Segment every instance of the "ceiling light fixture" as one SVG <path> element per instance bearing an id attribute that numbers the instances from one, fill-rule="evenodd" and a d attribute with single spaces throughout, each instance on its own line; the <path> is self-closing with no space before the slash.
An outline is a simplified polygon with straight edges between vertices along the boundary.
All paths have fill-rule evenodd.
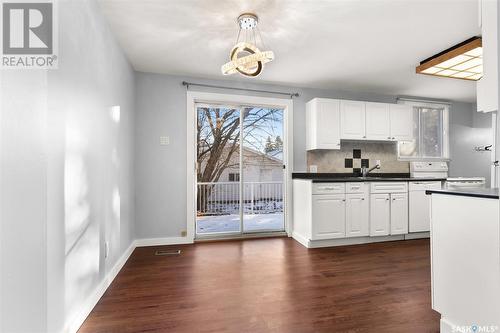
<path id="1" fill-rule="evenodd" d="M 416 69 L 416 73 L 437 76 L 477 81 L 483 76 L 482 43 L 481 37 L 473 37 L 421 62 L 419 66 Z"/>
<path id="2" fill-rule="evenodd" d="M 246 76 L 255 77 L 259 75 L 262 71 L 264 64 L 273 60 L 275 54 L 271 51 L 260 51 L 257 45 L 257 39 L 260 39 L 260 42 L 264 48 L 264 44 L 260 32 L 257 26 L 258 22 L 258 17 L 254 14 L 246 13 L 241 15 L 237 18 L 237 22 L 239 29 L 236 42 L 230 53 L 230 61 L 222 66 L 221 70 L 224 75 L 228 75 L 236 73 Z M 242 41 L 240 41 L 240 37 L 242 37 Z"/>

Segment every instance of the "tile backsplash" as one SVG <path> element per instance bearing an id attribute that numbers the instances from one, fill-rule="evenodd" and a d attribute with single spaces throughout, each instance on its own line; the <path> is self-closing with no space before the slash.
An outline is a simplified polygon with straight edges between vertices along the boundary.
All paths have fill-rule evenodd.
<path id="1" fill-rule="evenodd" d="M 308 171 L 310 171 L 310 165 L 317 165 L 317 172 L 348 173 L 360 173 L 362 166 L 371 167 L 375 165 L 375 160 L 381 160 L 381 169 L 372 171 L 374 173 L 409 173 L 409 162 L 397 161 L 397 142 L 366 142 L 342 141 L 340 150 L 316 150 L 307 152 L 307 161 Z"/>

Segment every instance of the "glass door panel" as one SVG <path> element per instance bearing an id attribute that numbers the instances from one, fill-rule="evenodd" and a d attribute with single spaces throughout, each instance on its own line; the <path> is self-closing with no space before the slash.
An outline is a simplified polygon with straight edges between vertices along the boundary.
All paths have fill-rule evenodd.
<path id="1" fill-rule="evenodd" d="M 196 236 L 241 233 L 241 214 L 240 193 L 241 189 L 240 176 L 240 109 L 226 106 L 202 105 L 197 103 L 196 107 L 197 115 L 197 169 L 196 202 L 197 206 L 196 223 Z"/>
<path id="2" fill-rule="evenodd" d="M 284 180 L 283 157 L 283 124 L 284 109 L 257 107 L 242 107 L 242 131 L 243 135 L 242 156 L 242 192 L 243 232 L 248 233 L 274 231 L 284 231 Z"/>

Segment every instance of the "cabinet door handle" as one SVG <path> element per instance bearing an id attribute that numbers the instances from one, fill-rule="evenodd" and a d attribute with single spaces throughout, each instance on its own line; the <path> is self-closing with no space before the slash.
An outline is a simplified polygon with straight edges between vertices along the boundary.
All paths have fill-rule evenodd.
<path id="1" fill-rule="evenodd" d="M 347 199 L 342 199 L 343 202 L 347 201 L 345 200 Z"/>
<path id="2" fill-rule="evenodd" d="M 386 198 L 386 201 L 389 201 L 389 198 Z"/>
<path id="3" fill-rule="evenodd" d="M 395 140 L 395 137 L 392 137 L 392 140 Z"/>
<path id="4" fill-rule="evenodd" d="M 365 138 L 366 138 L 366 134 L 365 136 L 362 137 Z"/>
<path id="5" fill-rule="evenodd" d="M 366 199 L 364 198 L 360 199 L 364 201 Z"/>
<path id="6" fill-rule="evenodd" d="M 391 139 L 391 137 L 387 137 L 387 139 Z"/>

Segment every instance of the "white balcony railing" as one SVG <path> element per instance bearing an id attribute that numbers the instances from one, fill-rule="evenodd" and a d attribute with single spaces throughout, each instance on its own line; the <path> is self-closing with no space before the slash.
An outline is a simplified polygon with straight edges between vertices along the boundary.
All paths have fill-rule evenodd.
<path id="1" fill-rule="evenodd" d="M 240 182 L 205 182 L 197 184 L 197 212 L 198 216 L 216 215 L 228 215 L 239 214 L 240 206 Z M 243 214 L 265 214 L 283 212 L 283 182 L 243 182 Z"/>

